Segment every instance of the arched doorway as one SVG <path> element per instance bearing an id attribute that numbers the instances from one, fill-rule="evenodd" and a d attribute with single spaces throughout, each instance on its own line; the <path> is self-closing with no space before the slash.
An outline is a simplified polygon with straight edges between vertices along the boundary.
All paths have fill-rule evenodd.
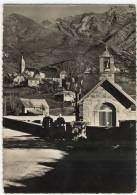
<path id="1" fill-rule="evenodd" d="M 109 127 L 116 126 L 116 108 L 110 103 L 103 103 L 100 108 L 99 113 L 99 126 L 104 126 Z"/>

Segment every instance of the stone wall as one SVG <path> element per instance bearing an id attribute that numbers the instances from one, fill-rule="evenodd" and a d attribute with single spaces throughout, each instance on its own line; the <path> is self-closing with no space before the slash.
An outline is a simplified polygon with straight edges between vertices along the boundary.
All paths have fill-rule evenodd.
<path id="1" fill-rule="evenodd" d="M 116 126 L 119 126 L 119 121 L 122 120 L 136 120 L 136 116 L 135 111 L 130 111 L 132 110 L 127 109 L 121 104 L 109 93 L 103 88 L 100 85 L 93 93 L 89 94 L 89 96 L 84 99 L 83 103 L 84 104 L 80 106 L 82 107 L 83 105 L 83 112 L 81 108 L 80 110 L 84 113 L 80 113 L 80 115 L 83 115 L 83 119 L 88 125 L 93 126 L 99 126 L 99 112 L 100 108 L 103 103 L 109 103 L 113 105 L 116 109 Z"/>

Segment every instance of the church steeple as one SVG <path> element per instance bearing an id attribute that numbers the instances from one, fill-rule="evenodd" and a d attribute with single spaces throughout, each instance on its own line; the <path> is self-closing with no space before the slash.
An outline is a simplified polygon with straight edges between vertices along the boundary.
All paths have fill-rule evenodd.
<path id="1" fill-rule="evenodd" d="M 105 50 L 101 56 L 99 57 L 100 69 L 100 80 L 101 80 L 105 78 L 107 78 L 114 82 L 114 71 L 115 73 L 114 59 L 112 55 L 110 53 L 107 47 L 107 45 L 105 49 Z"/>
<path id="2" fill-rule="evenodd" d="M 23 57 L 23 55 L 21 59 L 20 69 L 20 73 L 23 73 L 25 69 L 25 61 Z"/>

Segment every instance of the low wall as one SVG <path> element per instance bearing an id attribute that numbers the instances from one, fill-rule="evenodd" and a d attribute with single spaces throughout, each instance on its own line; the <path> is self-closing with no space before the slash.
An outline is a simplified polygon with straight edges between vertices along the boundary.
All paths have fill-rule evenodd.
<path id="1" fill-rule="evenodd" d="M 40 124 L 35 123 L 31 122 L 23 121 L 18 120 L 5 117 L 3 117 L 3 125 L 4 127 L 16 130 L 23 132 L 33 134 L 31 135 L 42 137 L 46 137 L 46 129 L 42 128 L 42 125 Z M 69 122 L 66 122 L 66 136 L 67 138 L 71 138 L 72 136 L 72 129 Z M 54 132 L 53 134 L 55 135 L 57 131 L 56 132 L 56 128 L 53 128 L 53 132 Z"/>
<path id="2" fill-rule="evenodd" d="M 96 127 L 91 127 L 87 126 L 86 130 L 87 138 L 92 141 L 105 143 L 106 142 L 117 143 L 117 144 L 121 142 L 121 141 L 126 143 L 131 142 L 136 142 L 136 123 L 132 121 L 130 122 L 123 122 L 121 125 L 121 127 L 108 128 Z M 35 136 L 44 137 L 46 136 L 46 130 L 42 128 L 41 124 L 34 123 L 30 122 L 21 121 L 4 117 L 3 120 L 3 125 L 4 127 L 20 131 L 27 133 L 29 133 Z M 66 123 L 66 138 L 71 139 L 72 137 L 72 128 L 70 124 L 71 123 Z M 56 135 L 56 128 L 53 129 L 53 130 Z"/>
<path id="3" fill-rule="evenodd" d="M 31 122 L 36 120 L 40 120 L 42 124 L 42 122 L 44 117 L 44 115 L 30 116 L 19 116 L 7 115 L 9 116 L 4 116 L 4 118 L 12 119 L 20 121 L 24 121 Z M 63 116 L 64 120 L 67 122 L 71 122 L 75 120 L 75 116 Z M 54 122 L 58 117 L 58 114 L 57 116 L 51 115 L 49 115 L 53 118 Z"/>
<path id="4" fill-rule="evenodd" d="M 44 130 L 40 124 L 36 124 L 28 122 L 16 120 L 15 119 L 5 118 L 4 116 L 3 121 L 3 125 L 4 127 L 20 131 L 27 133 L 28 133 L 38 136 L 44 136 Z"/>
<path id="5" fill-rule="evenodd" d="M 89 140 L 101 142 L 105 143 L 106 142 L 114 143 L 118 144 L 122 142 L 126 144 L 127 143 L 134 142 L 135 144 L 136 140 L 136 127 L 135 123 L 133 124 L 129 122 L 123 122 L 120 127 L 105 128 L 97 127 L 87 127 L 86 131 L 87 135 L 87 137 Z"/>

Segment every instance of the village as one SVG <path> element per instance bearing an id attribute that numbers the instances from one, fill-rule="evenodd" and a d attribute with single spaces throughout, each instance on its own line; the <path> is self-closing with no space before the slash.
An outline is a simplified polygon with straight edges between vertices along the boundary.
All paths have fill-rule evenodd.
<path id="1" fill-rule="evenodd" d="M 20 90 L 19 89 L 24 87 L 26 91 L 30 89 L 33 92 L 39 96 L 38 99 L 36 97 L 35 100 L 37 106 L 35 105 L 33 100 L 29 99 L 30 98 L 23 100 L 26 101 L 30 101 L 32 104 L 32 111 L 31 108 L 27 109 L 27 107 L 21 114 L 21 111 L 17 111 L 17 109 L 14 113 L 15 115 L 24 114 L 30 113 L 38 115 L 39 114 L 44 114 L 49 113 L 49 104 L 48 106 L 45 98 L 45 100 L 41 99 L 40 101 L 41 94 L 43 91 L 49 94 L 53 92 L 54 94 L 54 99 L 55 99 L 53 103 L 56 104 L 56 100 L 60 104 L 68 103 L 69 106 L 73 106 L 71 105 L 74 104 L 75 94 L 75 92 L 70 90 L 70 83 L 73 83 L 73 77 L 72 79 L 68 78 L 66 71 L 62 71 L 58 72 L 57 71 L 47 70 L 46 72 L 42 72 L 34 68 L 25 68 L 25 62 L 23 58 L 23 56 L 21 60 L 20 73 L 16 73 L 8 74 L 5 79 L 7 82 L 6 86 L 8 86 L 4 91 L 5 102 L 4 107 L 5 113 L 7 112 L 12 113 L 11 111 L 13 106 L 12 106 L 8 106 L 10 107 L 9 110 L 7 104 L 8 100 L 6 101 L 6 97 L 10 96 L 10 98 L 15 97 L 14 100 L 19 94 Z M 39 105 L 43 105 L 44 107 L 46 106 L 47 111 L 38 106 Z M 22 102 L 22 99 L 20 99 L 20 102 Z M 14 105 L 13 104 L 14 99 L 11 104 Z M 41 104 L 41 101 L 43 101 L 43 104 Z M 36 110 L 34 108 L 35 106 Z"/>
<path id="2" fill-rule="evenodd" d="M 135 102 L 132 98 L 134 94 L 130 94 L 130 96 L 123 91 L 121 87 L 115 81 L 115 74 L 121 70 L 115 67 L 114 58 L 109 51 L 107 47 L 104 52 L 99 58 L 99 66 L 100 76 L 99 81 L 92 89 L 85 93 L 83 91 L 83 78 L 77 77 L 71 77 L 68 72 L 64 70 L 58 71 L 52 68 L 47 68 L 46 71 L 41 71 L 37 69 L 33 68 L 27 68 L 23 56 L 21 57 L 20 72 L 18 73 L 9 73 L 4 79 L 4 83 L 8 84 L 8 88 L 4 88 L 4 96 L 3 107 L 4 115 L 40 115 L 44 115 L 52 113 L 55 111 L 55 115 L 61 114 L 68 115 L 80 115 L 77 117 L 79 121 L 81 119 L 90 124 L 94 115 L 94 122 L 92 125 L 98 125 L 103 127 L 103 123 L 106 125 L 108 121 L 101 122 L 102 124 L 98 124 L 100 123 L 95 121 L 103 120 L 95 116 L 96 111 L 100 115 L 105 112 L 105 107 L 103 112 L 102 111 L 102 106 L 107 105 L 111 112 L 113 112 L 112 108 L 114 107 L 115 111 L 114 115 L 118 114 L 118 117 L 115 116 L 115 122 L 113 122 L 112 115 L 110 120 L 112 120 L 108 125 L 112 126 L 112 122 L 115 126 L 119 126 L 119 122 L 123 120 L 135 120 Z M 42 98 L 43 88 L 47 95 L 52 92 L 52 97 Z M 86 77 L 90 75 L 91 68 L 87 67 L 84 73 Z M 30 94 L 26 92 L 25 97 L 21 95 L 24 87 L 28 87 L 23 90 L 29 91 L 31 90 Z M 90 102 L 86 103 L 89 98 L 92 98 L 92 104 Z M 65 112 L 65 107 L 68 108 L 68 113 L 62 113 Z M 122 113 L 125 108 L 125 119 Z M 57 114 L 54 109 L 58 105 Z M 32 95 L 37 97 L 35 98 L 28 98 Z M 87 103 L 88 105 L 89 113 L 86 107 Z M 102 96 L 100 97 L 98 96 L 98 92 Z M 95 104 L 95 108 L 89 105 L 93 105 Z M 50 109 L 53 110 L 53 112 L 50 112 Z M 49 104 L 47 100 L 51 101 Z M 115 90 L 116 94 L 113 94 Z M 54 99 L 52 101 L 49 99 Z M 120 107 L 120 103 L 121 105 L 121 110 Z M 98 109 L 101 109 L 99 112 Z M 103 91 L 100 93 L 99 91 Z M 122 97 L 122 101 L 120 97 Z M 102 116 L 103 118 L 106 116 Z"/>

